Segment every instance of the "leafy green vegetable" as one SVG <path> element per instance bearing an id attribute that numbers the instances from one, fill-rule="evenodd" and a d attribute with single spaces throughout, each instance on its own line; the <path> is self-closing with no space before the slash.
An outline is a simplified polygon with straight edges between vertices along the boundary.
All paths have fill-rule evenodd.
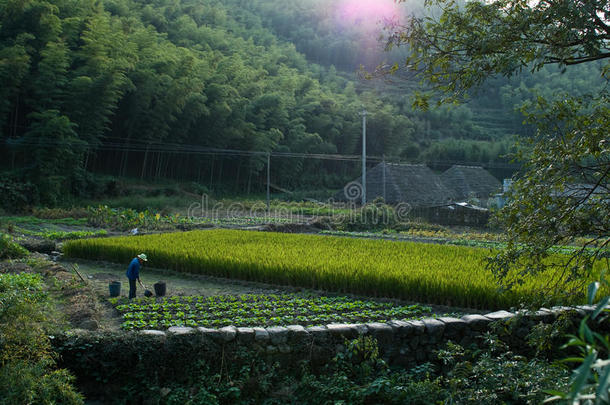
<path id="1" fill-rule="evenodd" d="M 408 320 L 430 314 L 431 307 L 416 305 L 399 306 L 394 304 L 360 300 L 343 297 L 335 297 L 288 295 L 261 295 L 248 294 L 239 296 L 191 297 L 174 296 L 157 301 L 153 298 L 139 298 L 125 303 L 125 299 L 112 299 L 111 303 L 123 314 L 123 329 L 136 329 L 181 326 L 223 327 L 231 325 L 238 326 L 276 326 L 298 324 L 306 326 L 335 322 L 365 322 L 384 321 L 389 319 Z"/>

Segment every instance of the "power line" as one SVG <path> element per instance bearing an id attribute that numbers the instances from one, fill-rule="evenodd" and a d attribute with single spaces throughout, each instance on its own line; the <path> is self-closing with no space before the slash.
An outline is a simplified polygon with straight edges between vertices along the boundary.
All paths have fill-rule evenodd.
<path id="1" fill-rule="evenodd" d="M 40 146 L 44 147 L 71 146 L 82 147 L 87 150 L 119 151 L 136 152 L 159 152 L 166 153 L 197 154 L 216 155 L 220 154 L 244 156 L 266 156 L 269 154 L 273 157 L 300 158 L 327 159 L 328 160 L 358 160 L 361 158 L 357 155 L 333 154 L 299 153 L 295 152 L 275 152 L 255 151 L 215 148 L 207 148 L 195 145 L 160 143 L 145 144 L 139 143 L 131 144 L 107 142 L 97 146 L 83 146 L 82 141 L 74 140 L 51 140 L 41 139 L 33 141 L 24 140 L 16 141 L 6 141 L 7 145 L 12 147 L 23 146 Z M 376 159 L 374 156 L 370 159 Z"/>
<path id="2" fill-rule="evenodd" d="M 58 140 L 44 139 L 36 140 L 4 140 L 8 147 L 30 146 L 35 147 L 56 147 L 60 146 L 81 148 L 88 151 L 103 151 L 149 153 L 159 153 L 193 155 L 216 155 L 250 157 L 264 157 L 268 155 L 274 158 L 293 158 L 359 162 L 363 158 L 359 155 L 285 152 L 270 151 L 272 152 L 200 147 L 196 145 L 169 143 L 145 143 L 145 141 L 121 142 L 105 142 L 97 146 L 84 145 L 83 141 L 62 139 Z M 409 162 L 394 160 L 386 157 L 385 161 L 402 164 L 426 164 L 440 166 L 462 165 L 467 166 L 479 166 L 494 169 L 518 169 L 522 166 L 517 164 L 496 162 L 490 163 L 466 161 L 437 161 Z M 367 160 L 376 163 L 384 161 L 384 157 L 376 156 L 367 156 Z"/>

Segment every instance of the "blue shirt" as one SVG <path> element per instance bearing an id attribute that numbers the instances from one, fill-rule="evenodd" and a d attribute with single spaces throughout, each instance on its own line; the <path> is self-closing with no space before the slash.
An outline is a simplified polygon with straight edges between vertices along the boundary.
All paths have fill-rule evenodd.
<path id="1" fill-rule="evenodd" d="M 139 271 L 141 266 L 138 258 L 134 258 L 131 262 L 127 270 L 126 274 L 127 278 L 131 280 L 135 280 L 139 278 Z"/>

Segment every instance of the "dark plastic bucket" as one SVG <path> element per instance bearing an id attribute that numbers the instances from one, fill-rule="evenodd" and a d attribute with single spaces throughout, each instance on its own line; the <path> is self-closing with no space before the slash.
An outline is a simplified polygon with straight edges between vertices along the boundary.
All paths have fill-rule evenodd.
<path id="1" fill-rule="evenodd" d="M 109 292 L 111 297 L 116 297 L 120 295 L 121 286 L 121 282 L 117 281 L 114 281 L 109 283 Z"/>
<path id="2" fill-rule="evenodd" d="M 158 282 L 154 284 L 155 295 L 159 297 L 164 296 L 165 296 L 166 292 L 166 283 L 161 281 Z"/>

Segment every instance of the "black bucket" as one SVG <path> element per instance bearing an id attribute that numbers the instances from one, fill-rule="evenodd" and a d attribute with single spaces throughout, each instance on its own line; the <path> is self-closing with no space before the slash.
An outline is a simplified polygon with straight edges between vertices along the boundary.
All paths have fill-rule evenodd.
<path id="1" fill-rule="evenodd" d="M 160 281 L 154 284 L 155 295 L 159 297 L 164 296 L 165 296 L 166 292 L 166 283 L 162 281 Z"/>
<path id="2" fill-rule="evenodd" d="M 113 281 L 109 283 L 109 292 L 111 297 L 116 297 L 120 295 L 121 286 L 121 282 L 117 281 Z"/>

